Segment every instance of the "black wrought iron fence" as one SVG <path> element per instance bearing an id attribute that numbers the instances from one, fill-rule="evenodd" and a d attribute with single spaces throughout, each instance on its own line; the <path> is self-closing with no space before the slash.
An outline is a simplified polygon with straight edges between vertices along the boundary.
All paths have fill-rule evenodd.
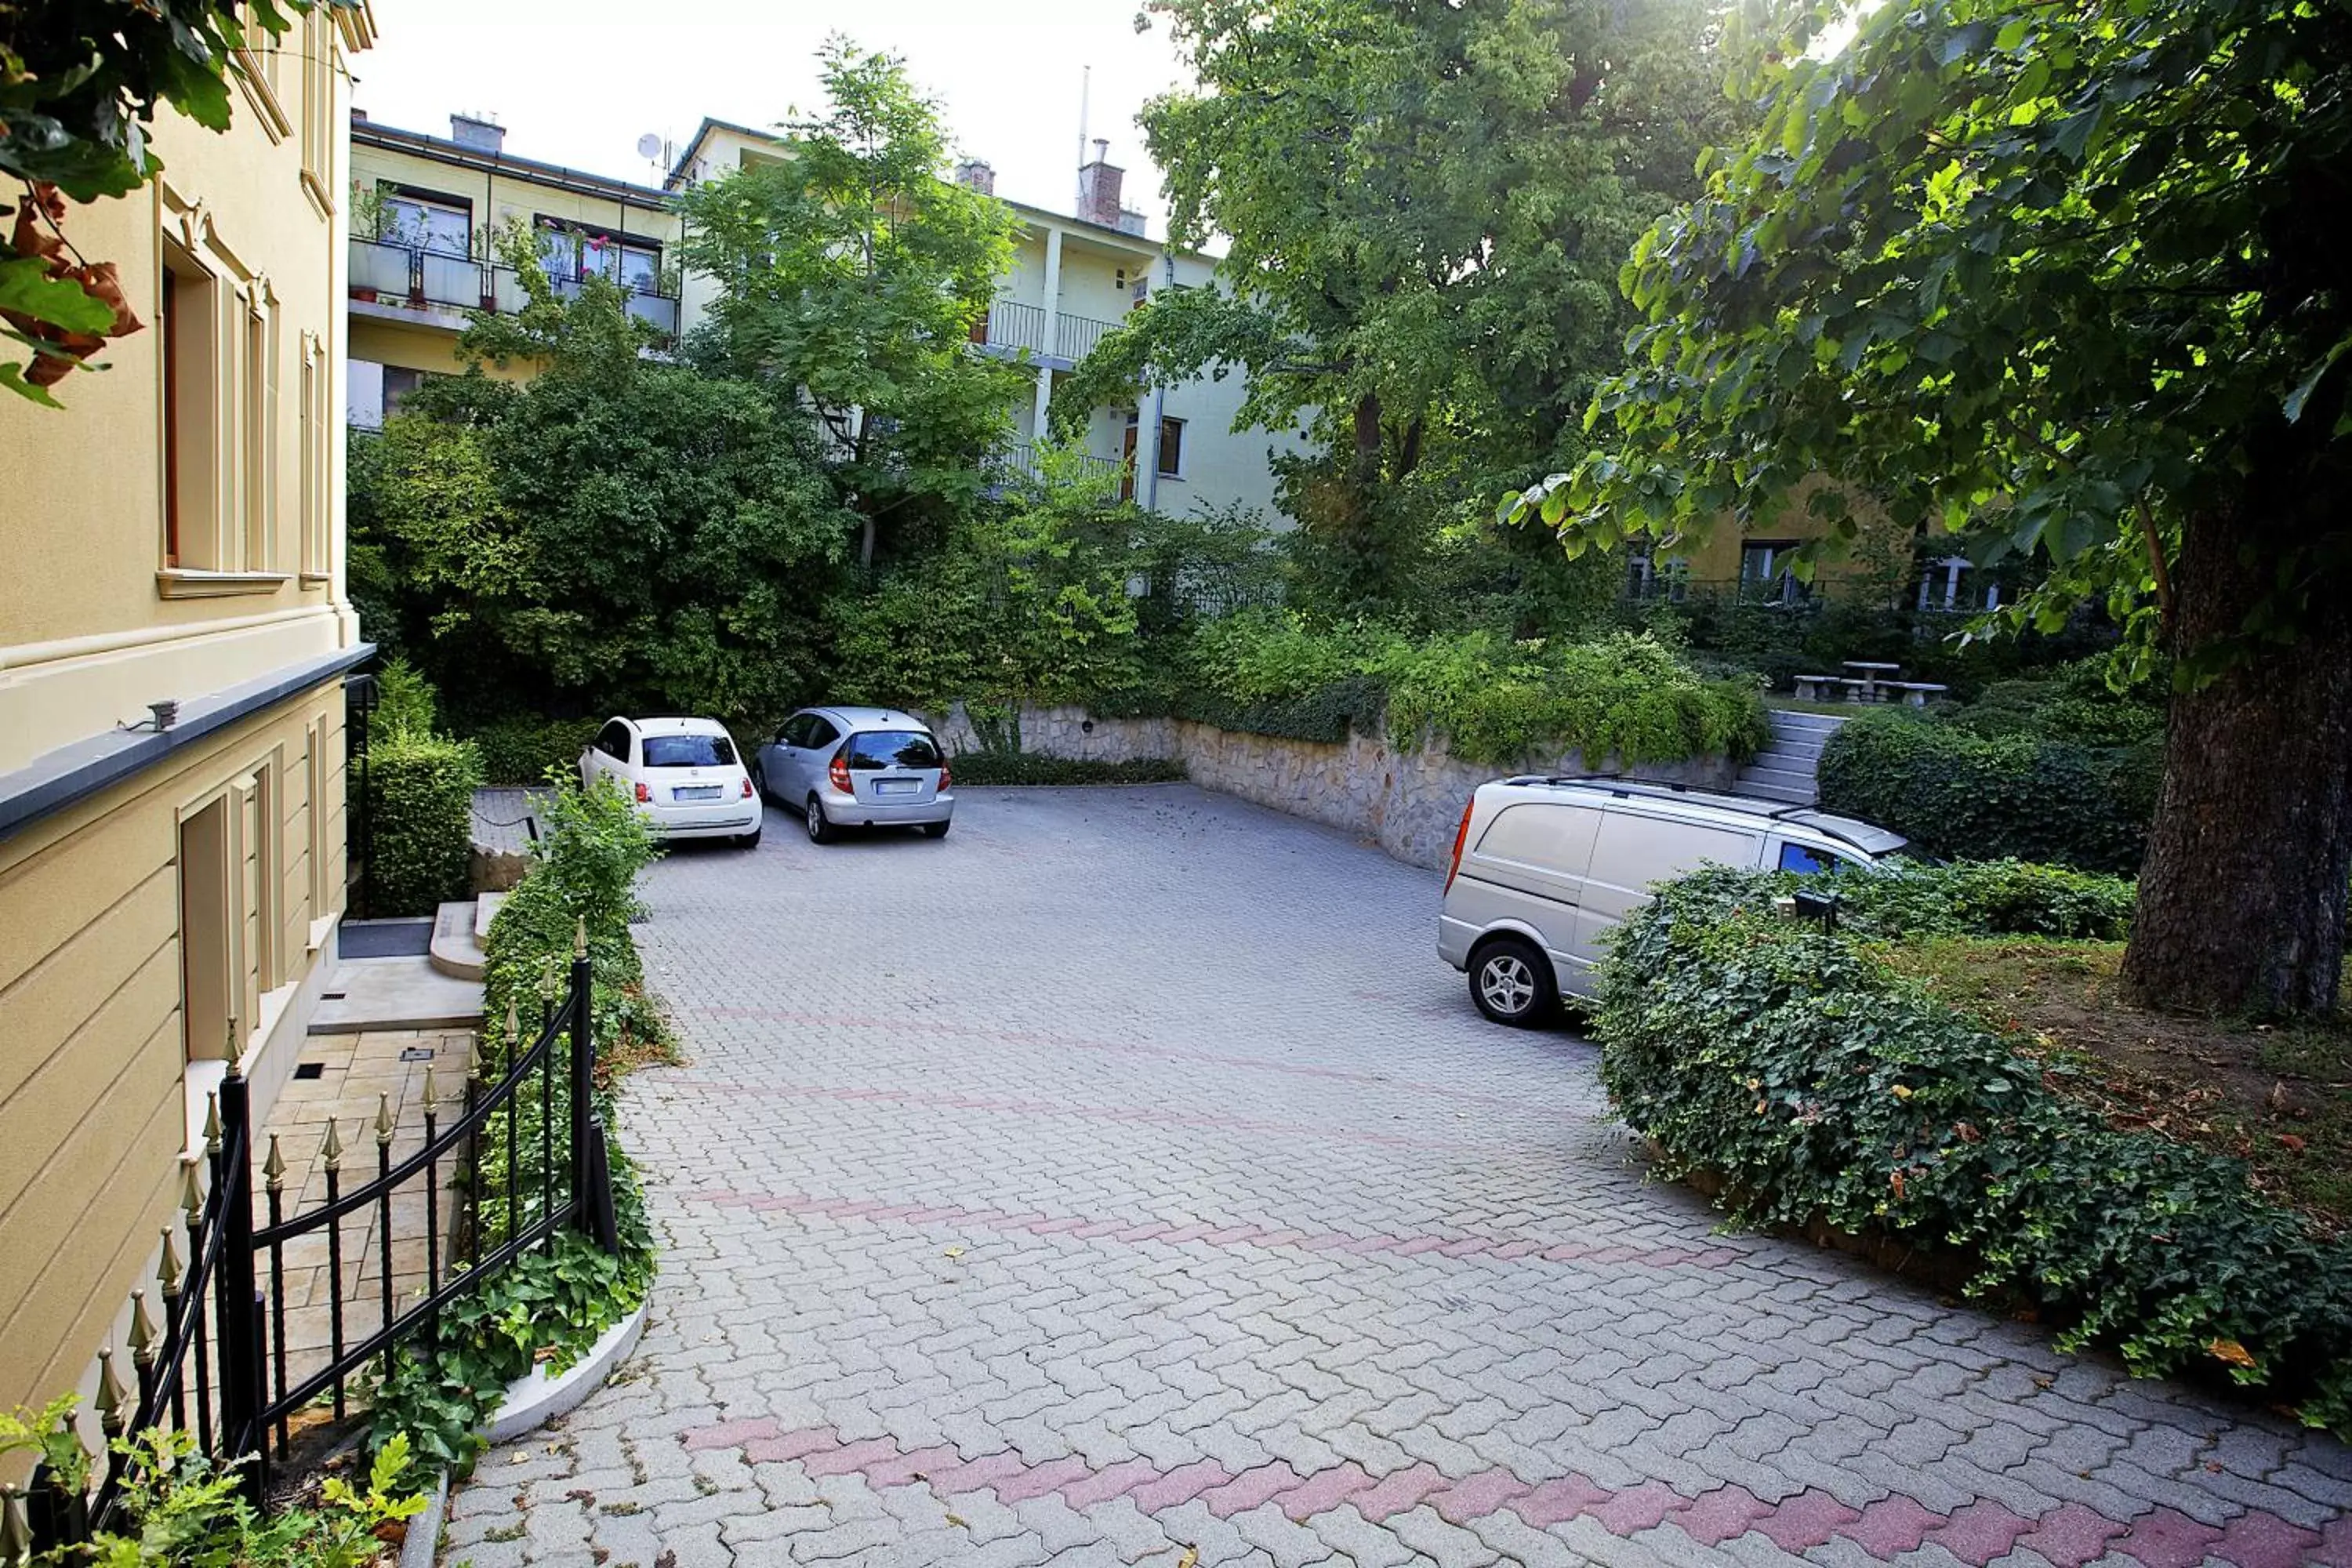
<path id="1" fill-rule="evenodd" d="M 164 1227 L 156 1283 L 163 1306 L 159 1326 L 143 1287 L 131 1292 L 129 1340 L 136 1389 L 121 1383 L 112 1347 L 102 1350 L 96 1408 L 109 1452 L 87 1482 L 43 1467 L 25 1492 L 0 1496 L 0 1562 L 12 1541 L 37 1552 L 116 1528 L 131 1459 L 114 1439 L 156 1428 L 189 1434 L 204 1452 L 241 1466 L 251 1496 L 266 1498 L 272 1465 L 289 1457 L 292 1417 L 317 1401 L 345 1415 L 351 1380 L 374 1360 L 388 1371 L 394 1351 L 508 1265 L 572 1226 L 611 1253 L 618 1247 L 606 1139 L 594 1105 L 592 977 L 583 927 L 564 990 L 543 977 L 540 1029 L 526 1042 L 510 1011 L 504 1037 L 467 1077 L 463 1112 L 444 1124 L 427 1068 L 421 1146 L 396 1159 L 399 1129 L 387 1096 L 379 1096 L 373 1176 L 346 1189 L 341 1126 L 331 1119 L 319 1152 L 326 1199 L 308 1211 L 288 1215 L 282 1134 L 269 1134 L 259 1173 L 267 1223 L 256 1224 L 255 1139 L 249 1083 L 232 1070 L 210 1099 L 203 1163 L 186 1166 L 179 1219 Z M 310 1344 L 297 1316 L 318 1304 L 294 1300 L 296 1279 L 323 1280 L 326 1344 Z M 420 1241 L 420 1269 L 404 1271 L 395 1261 Z M 350 1248 L 345 1231 L 354 1221 L 373 1230 L 373 1251 L 365 1229 Z M 404 1288 L 402 1272 L 423 1275 Z"/>

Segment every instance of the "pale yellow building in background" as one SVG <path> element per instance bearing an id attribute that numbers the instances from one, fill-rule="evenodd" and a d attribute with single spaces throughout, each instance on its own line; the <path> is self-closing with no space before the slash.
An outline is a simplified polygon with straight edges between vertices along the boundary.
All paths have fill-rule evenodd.
<path id="1" fill-rule="evenodd" d="M 350 130 L 355 220 L 350 240 L 347 286 L 352 364 L 347 417 L 353 428 L 374 429 L 423 375 L 462 371 L 456 342 L 474 311 L 517 311 L 526 301 L 514 268 L 502 257 L 499 237 L 511 232 L 526 237 L 559 295 L 574 292 L 584 277 L 601 273 L 627 291 L 630 311 L 668 339 L 681 327 L 676 258 L 679 219 L 663 191 L 506 153 L 504 129 L 486 118 L 453 113 L 448 138 L 374 124 L 354 112 Z M 520 377 L 530 366 L 487 367 L 488 374 Z"/>
<path id="2" fill-rule="evenodd" d="M 348 58 L 372 43 L 374 17 L 365 5 L 305 14 L 274 47 L 261 33 L 233 89 L 234 125 L 219 135 L 166 110 L 152 129 L 163 172 L 135 194 L 69 209 L 66 230 L 83 256 L 113 261 L 143 330 L 107 345 L 102 374 L 74 374 L 55 389 L 62 413 L 0 393 L 0 1408 L 89 1387 L 94 1352 L 121 1339 L 128 1291 L 152 1278 L 159 1240 L 199 1138 L 205 1091 L 237 1060 L 262 1115 L 288 1075 L 335 952 L 344 888 L 343 675 L 370 654 L 344 594 L 343 512 Z"/>

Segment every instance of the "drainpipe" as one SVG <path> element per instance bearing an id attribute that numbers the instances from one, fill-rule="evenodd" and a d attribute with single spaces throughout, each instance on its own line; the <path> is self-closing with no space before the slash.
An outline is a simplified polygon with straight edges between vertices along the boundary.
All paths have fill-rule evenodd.
<path id="1" fill-rule="evenodd" d="M 1147 511 L 1157 514 L 1157 489 L 1160 475 L 1160 447 L 1163 427 L 1166 388 L 1163 382 L 1154 386 L 1150 424 L 1148 436 L 1148 463 L 1143 505 Z M 1171 287 L 1174 281 L 1174 269 L 1172 255 L 1162 254 L 1163 287 Z M 1144 447 L 1147 444 L 1139 442 L 1138 447 Z"/>

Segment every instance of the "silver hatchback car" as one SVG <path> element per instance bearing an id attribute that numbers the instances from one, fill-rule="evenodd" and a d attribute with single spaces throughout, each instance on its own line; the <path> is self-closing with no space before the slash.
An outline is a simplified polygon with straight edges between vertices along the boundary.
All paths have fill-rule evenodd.
<path id="1" fill-rule="evenodd" d="M 772 741 L 756 752 L 751 780 L 759 796 L 803 815 L 809 838 L 819 844 L 832 842 L 846 826 L 911 826 L 937 839 L 948 836 L 955 805 L 948 760 L 935 735 L 920 721 L 900 710 L 861 707 L 815 707 L 800 710 L 786 720 Z"/>

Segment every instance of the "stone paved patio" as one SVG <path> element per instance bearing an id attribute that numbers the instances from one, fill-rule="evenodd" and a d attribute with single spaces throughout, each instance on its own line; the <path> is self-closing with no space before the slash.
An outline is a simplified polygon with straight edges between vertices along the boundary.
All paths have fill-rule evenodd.
<path id="1" fill-rule="evenodd" d="M 1129 791 L 969 791 L 952 839 L 877 838 L 816 849 L 779 816 L 758 851 L 685 849 L 651 872 L 646 954 L 688 1040 L 691 1065 L 633 1079 L 622 1125 L 668 1249 L 644 1343 L 621 1376 L 560 1427 L 489 1455 L 453 1504 L 447 1562 L 677 1568 L 721 1563 L 1204 1564 L 1873 1563 L 2042 1565 L 2352 1563 L 2352 1455 L 2271 1415 L 2053 1351 L 2042 1331 L 1984 1317 L 1842 1258 L 1769 1237 L 1720 1236 L 1688 1192 L 1654 1185 L 1605 1109 L 1588 1045 L 1486 1026 L 1433 952 L 1435 879 L 1338 836 L 1181 785 Z"/>

